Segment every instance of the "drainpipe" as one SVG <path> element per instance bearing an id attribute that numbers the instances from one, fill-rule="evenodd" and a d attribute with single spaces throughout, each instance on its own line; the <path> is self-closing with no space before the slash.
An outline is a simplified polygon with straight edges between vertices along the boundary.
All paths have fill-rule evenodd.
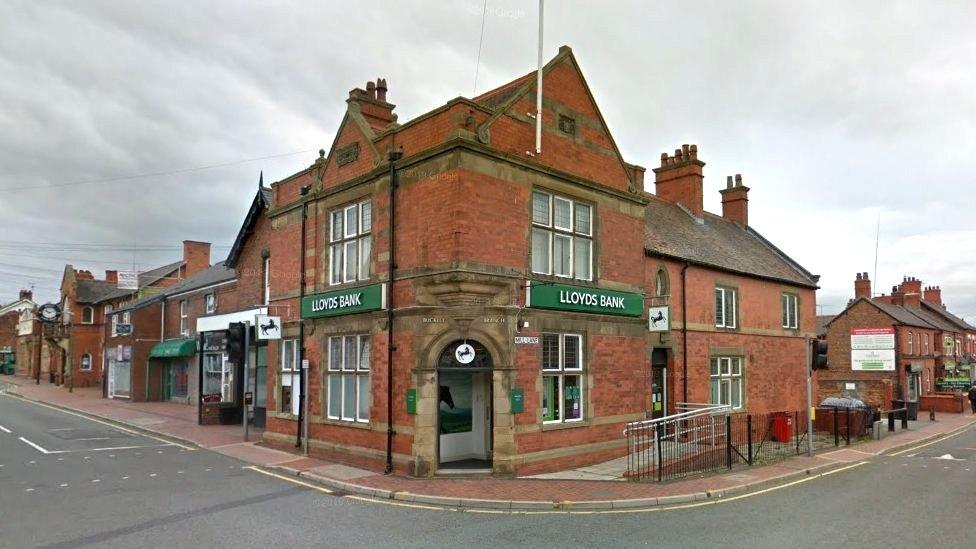
<path id="1" fill-rule="evenodd" d="M 300 245 L 300 274 L 299 278 L 300 284 L 299 317 L 299 347 L 298 406 L 298 416 L 295 448 L 303 446 L 303 428 L 306 421 L 304 410 L 304 392 L 305 385 L 304 378 L 307 371 L 301 367 L 305 358 L 305 350 L 304 341 L 305 335 L 304 322 L 301 316 L 301 304 L 306 294 L 305 267 L 307 210 L 307 202 L 306 198 L 311 187 L 307 185 L 300 188 L 300 193 L 302 200 L 302 211 Z M 303 449 L 307 455 L 307 445 Z"/>
<path id="2" fill-rule="evenodd" d="M 385 474 L 393 474 L 393 437 L 395 433 L 393 425 L 393 399 L 394 395 L 393 386 L 394 321 L 394 272 L 396 268 L 395 259 L 395 215 L 396 195 L 395 191 L 398 184 L 396 166 L 395 162 L 401 158 L 403 154 L 402 150 L 391 150 L 388 157 L 390 181 L 389 194 L 390 221 L 389 226 L 389 247 L 387 305 L 387 330 L 388 334 L 387 361 L 387 446 Z"/>
<path id="3" fill-rule="evenodd" d="M 682 294 L 682 337 L 683 351 L 682 355 L 683 383 L 683 399 L 684 403 L 688 404 L 688 385 L 687 381 L 688 361 L 688 353 L 687 330 L 688 319 L 687 314 L 687 297 L 686 272 L 690 265 L 686 262 L 682 268 L 681 272 Z"/>

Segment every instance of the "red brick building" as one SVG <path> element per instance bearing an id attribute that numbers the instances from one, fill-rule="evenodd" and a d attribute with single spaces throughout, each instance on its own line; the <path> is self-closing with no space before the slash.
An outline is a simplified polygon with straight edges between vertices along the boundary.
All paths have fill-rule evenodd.
<path id="1" fill-rule="evenodd" d="M 132 390 L 131 367 L 132 345 L 120 345 L 116 328 L 119 324 L 132 325 L 132 318 L 128 312 L 112 314 L 133 301 L 156 293 L 209 267 L 210 243 L 183 241 L 183 260 L 138 274 L 138 290 L 118 288 L 118 271 L 106 270 L 104 279 L 98 281 L 90 271 L 74 269 L 73 265 L 66 265 L 61 285 L 61 318 L 56 325 L 46 325 L 44 337 L 50 347 L 50 371 L 53 383 L 84 387 L 101 385 L 107 377 L 106 393 L 110 388 L 112 396 L 128 398 Z"/>
<path id="2" fill-rule="evenodd" d="M 970 358 L 967 343 L 972 327 L 946 310 L 941 301 L 941 291 L 936 287 L 922 288 L 922 282 L 914 277 L 904 277 L 900 285 L 892 287 L 892 293 L 873 296 L 868 273 L 857 273 L 855 283 L 855 297 L 847 307 L 827 324 L 828 368 L 815 373 L 818 399 L 833 396 L 853 397 L 883 409 L 891 409 L 893 400 L 908 401 L 917 410 L 919 403 L 935 404 L 938 391 L 937 382 L 948 370 L 953 371 L 965 367 L 968 376 Z M 944 408 L 939 404 L 940 411 L 959 411 L 952 407 Z"/>
<path id="3" fill-rule="evenodd" d="M 644 168 L 623 160 L 570 49 L 565 47 L 544 67 L 543 152 L 534 149 L 534 73 L 473 99 L 458 98 L 409 122 L 398 124 L 384 79 L 350 92 L 347 109 L 331 149 L 307 169 L 275 183 L 266 226 L 256 221 L 253 238 L 270 268 L 270 309 L 284 321 L 283 340 L 269 345 L 266 443 L 285 447 L 295 441 L 294 380 L 302 355 L 308 362 L 309 452 L 348 462 L 424 476 L 451 469 L 527 474 L 595 462 L 625 454 L 624 423 L 675 409 L 678 401 L 724 403 L 740 410 L 798 409 L 803 406 L 804 336 L 815 332 L 815 278 L 748 226 L 748 189 L 735 180 L 723 192 L 723 216 L 703 212 L 703 165 L 695 147 L 684 146 L 655 169 L 656 194 L 644 191 Z M 649 332 L 648 305 L 671 316 L 670 330 Z"/>

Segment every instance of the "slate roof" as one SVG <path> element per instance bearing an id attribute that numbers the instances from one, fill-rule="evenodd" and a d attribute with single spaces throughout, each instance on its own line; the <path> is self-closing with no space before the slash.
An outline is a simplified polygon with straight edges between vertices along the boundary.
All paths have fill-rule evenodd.
<path id="1" fill-rule="evenodd" d="M 903 306 L 884 303 L 864 299 L 874 305 L 893 318 L 899 323 L 904 325 L 931 329 L 939 329 L 938 327 L 925 320 L 920 316 L 915 314 L 908 308 Z"/>
<path id="2" fill-rule="evenodd" d="M 705 212 L 702 218 L 696 218 L 688 210 L 650 195 L 647 207 L 645 234 L 645 251 L 650 255 L 656 255 L 740 274 L 774 280 L 805 287 L 816 288 L 819 276 L 812 274 L 786 255 L 752 228 L 738 225 L 719 216 Z"/>
<path id="3" fill-rule="evenodd" d="M 535 70 L 525 75 L 494 89 L 488 91 L 480 95 L 473 98 L 473 101 L 480 103 L 490 108 L 495 108 L 507 102 L 518 91 L 522 84 L 526 83 L 538 73 Z"/>
<path id="4" fill-rule="evenodd" d="M 236 270 L 227 267 L 221 262 L 177 284 L 152 295 L 145 296 L 118 310 L 121 311 L 138 309 L 172 296 L 232 280 L 236 279 Z"/>
<path id="5" fill-rule="evenodd" d="M 224 263 L 229 267 L 234 268 L 239 259 L 248 236 L 252 233 L 254 226 L 264 210 L 271 205 L 272 190 L 259 184 L 259 188 L 254 198 L 233 245 L 227 258 Z"/>
<path id="6" fill-rule="evenodd" d="M 961 318 L 951 313 L 947 309 L 922 301 L 923 310 L 924 309 L 939 317 L 944 319 L 956 327 L 953 331 L 963 330 L 966 331 L 976 331 L 976 328 Z"/>
<path id="7" fill-rule="evenodd" d="M 77 281 L 77 300 L 81 303 L 95 304 L 110 300 L 131 296 L 138 292 L 135 290 L 117 288 L 117 284 L 103 280 L 94 280 L 82 279 Z M 161 280 L 176 271 L 183 265 L 183 261 L 179 261 L 144 272 L 139 274 L 139 285 L 140 289 L 151 285 Z"/>
<path id="8" fill-rule="evenodd" d="M 820 336 L 826 335 L 826 326 L 838 315 L 817 315 L 817 335 Z"/>

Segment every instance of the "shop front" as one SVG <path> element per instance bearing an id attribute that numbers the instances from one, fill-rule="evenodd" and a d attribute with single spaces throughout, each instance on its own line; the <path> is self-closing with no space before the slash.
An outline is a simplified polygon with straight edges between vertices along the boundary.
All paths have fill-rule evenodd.
<path id="1" fill-rule="evenodd" d="M 117 398 L 132 399 L 132 347 L 127 345 L 117 345 L 113 347 L 106 347 L 105 356 L 107 360 L 107 376 L 108 382 L 107 393 L 109 398 Z"/>
<path id="2" fill-rule="evenodd" d="M 158 376 L 158 383 L 151 383 L 150 387 L 158 387 L 157 394 L 150 395 L 151 400 L 173 401 L 186 403 L 193 402 L 191 391 L 192 384 L 190 365 L 197 348 L 197 341 L 193 339 L 176 339 L 157 343 L 149 353 L 150 375 Z M 196 394 L 195 387 L 192 393 Z"/>
<path id="3" fill-rule="evenodd" d="M 237 424 L 242 422 L 245 411 L 245 392 L 254 391 L 257 344 L 252 334 L 256 316 L 267 314 L 267 307 L 250 310 L 197 318 L 197 326 L 199 351 L 197 364 L 199 404 L 198 423 L 203 424 Z M 230 333 L 243 323 L 252 326 L 245 338 L 243 332 L 235 335 Z M 247 348 L 242 344 L 248 340 Z M 245 362 L 249 371 L 245 372 Z"/>

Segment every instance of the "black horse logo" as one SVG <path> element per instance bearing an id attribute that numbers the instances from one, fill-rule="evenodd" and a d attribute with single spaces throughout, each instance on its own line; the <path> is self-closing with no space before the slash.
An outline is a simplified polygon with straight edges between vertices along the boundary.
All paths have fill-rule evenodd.
<path id="1" fill-rule="evenodd" d="M 664 321 L 665 317 L 664 316 L 663 311 L 658 311 L 656 315 L 651 317 L 650 319 L 652 328 L 653 327 L 657 327 L 658 323 Z"/>
<path id="2" fill-rule="evenodd" d="M 463 347 L 465 348 L 460 349 L 456 357 L 460 360 L 471 355 L 473 355 L 473 351 L 471 347 Z"/>
<path id="3" fill-rule="evenodd" d="M 446 385 L 439 385 L 439 403 L 445 403 L 451 409 L 455 409 L 455 404 L 453 398 L 451 394 L 450 387 Z"/>
<path id="4" fill-rule="evenodd" d="M 260 328 L 262 335 L 268 335 L 269 331 L 277 331 L 278 326 L 273 318 L 269 318 L 267 324 L 260 324 Z"/>

